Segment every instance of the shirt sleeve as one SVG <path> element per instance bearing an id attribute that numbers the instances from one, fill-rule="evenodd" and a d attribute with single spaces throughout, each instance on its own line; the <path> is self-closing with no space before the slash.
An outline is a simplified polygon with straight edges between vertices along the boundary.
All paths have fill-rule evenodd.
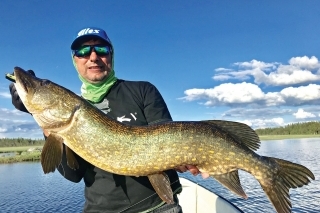
<path id="1" fill-rule="evenodd" d="M 148 82 L 146 82 L 144 89 L 144 98 L 143 96 L 144 111 L 145 117 L 149 125 L 161 122 L 172 121 L 172 118 L 165 102 L 162 96 L 156 87 L 152 84 Z"/>

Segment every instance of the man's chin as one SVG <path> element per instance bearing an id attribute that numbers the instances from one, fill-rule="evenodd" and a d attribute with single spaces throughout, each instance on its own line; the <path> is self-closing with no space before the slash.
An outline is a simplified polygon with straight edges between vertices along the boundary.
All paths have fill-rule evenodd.
<path id="1" fill-rule="evenodd" d="M 98 84 L 104 82 L 107 78 L 107 76 L 102 76 L 100 77 L 97 76 L 93 77 L 89 79 L 86 80 L 93 84 Z"/>

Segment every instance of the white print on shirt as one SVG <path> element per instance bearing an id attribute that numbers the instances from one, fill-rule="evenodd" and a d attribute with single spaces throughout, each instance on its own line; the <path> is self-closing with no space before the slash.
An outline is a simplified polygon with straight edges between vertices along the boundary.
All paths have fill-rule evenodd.
<path id="1" fill-rule="evenodd" d="M 132 120 L 130 118 L 126 118 L 124 114 L 122 117 L 117 117 L 117 121 L 121 122 L 126 121 L 130 122 Z"/>
<path id="2" fill-rule="evenodd" d="M 102 99 L 104 100 L 100 103 L 95 103 L 94 105 L 99 109 L 106 114 L 110 112 L 111 110 L 109 106 L 109 101 L 106 99 Z"/>
<path id="3" fill-rule="evenodd" d="M 133 120 L 137 120 L 137 119 L 133 113 L 130 113 L 130 115 L 135 119 Z M 137 114 L 136 112 L 135 114 Z"/>

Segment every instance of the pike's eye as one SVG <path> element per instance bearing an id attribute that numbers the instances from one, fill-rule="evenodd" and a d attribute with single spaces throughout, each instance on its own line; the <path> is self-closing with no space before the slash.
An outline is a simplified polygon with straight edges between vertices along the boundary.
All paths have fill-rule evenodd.
<path id="1" fill-rule="evenodd" d="M 51 83 L 51 81 L 45 79 L 41 81 L 40 85 L 43 86 L 44 86 Z"/>

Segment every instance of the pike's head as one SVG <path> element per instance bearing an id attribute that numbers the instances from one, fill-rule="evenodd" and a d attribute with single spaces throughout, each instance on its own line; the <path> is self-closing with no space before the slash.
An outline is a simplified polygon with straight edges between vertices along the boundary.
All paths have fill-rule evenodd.
<path id="1" fill-rule="evenodd" d="M 61 128 L 71 120 L 74 113 L 78 107 L 78 99 L 77 95 L 66 89 L 48 80 L 42 79 L 36 77 L 31 75 L 19 67 L 15 67 L 14 70 L 15 82 L 16 80 L 15 86 L 21 100 L 25 106 L 28 111 L 32 114 L 35 120 L 36 120 L 40 127 L 47 130 Z"/>
<path id="2" fill-rule="evenodd" d="M 38 93 L 42 93 L 44 92 L 42 88 L 43 84 L 44 85 L 48 83 L 46 81 L 35 77 L 26 72 L 22 69 L 18 67 L 14 67 L 14 75 L 16 79 L 16 81 L 15 86 L 21 100 L 30 113 L 33 114 L 37 108 L 40 108 L 39 103 L 45 101 L 38 98 L 35 97 L 39 97 Z"/>

